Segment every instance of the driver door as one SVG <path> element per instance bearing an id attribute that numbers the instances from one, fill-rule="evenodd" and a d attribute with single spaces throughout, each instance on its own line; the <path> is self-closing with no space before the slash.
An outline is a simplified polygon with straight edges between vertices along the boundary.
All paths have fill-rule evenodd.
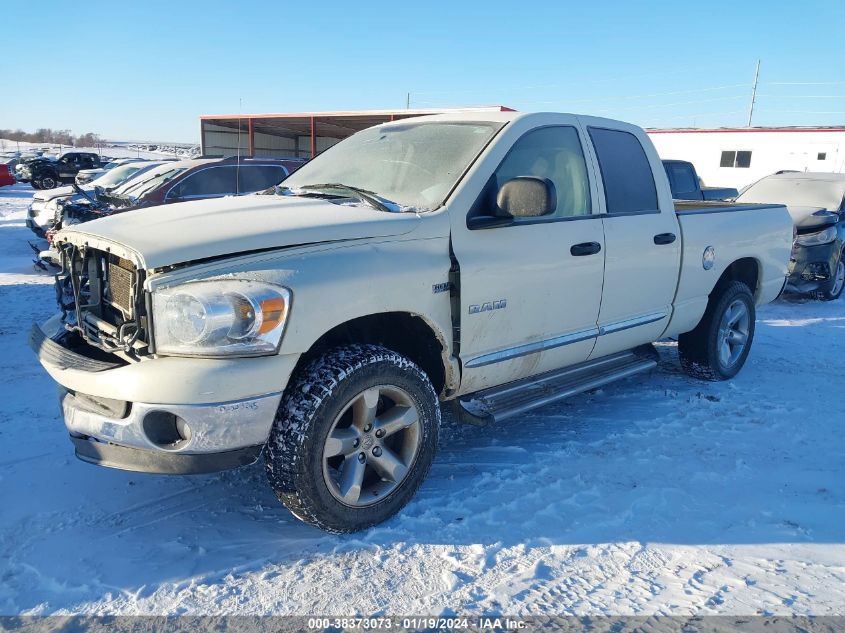
<path id="1" fill-rule="evenodd" d="M 503 183 L 520 176 L 548 179 L 552 183 L 557 204 L 549 215 L 515 218 L 506 226 L 471 230 L 464 217 L 452 213 L 454 253 L 460 268 L 460 330 L 459 353 L 462 365 L 461 393 L 467 393 L 587 360 L 596 341 L 604 271 L 604 237 L 596 187 L 586 163 L 584 133 L 574 116 L 548 115 L 551 124 L 520 131 L 512 145 L 498 143 L 511 148 L 498 164 L 469 214 L 498 215 L 496 196 Z"/>

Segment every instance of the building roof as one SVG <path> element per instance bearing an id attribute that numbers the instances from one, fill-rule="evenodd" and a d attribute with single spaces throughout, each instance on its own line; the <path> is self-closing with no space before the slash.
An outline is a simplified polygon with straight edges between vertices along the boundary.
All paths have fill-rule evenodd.
<path id="1" fill-rule="evenodd" d="M 382 117 L 394 115 L 406 117 L 454 112 L 473 111 L 483 111 L 506 112 L 512 111 L 514 109 L 501 105 L 485 106 L 460 108 L 379 110 L 339 111 L 317 112 L 282 113 L 200 115 L 200 120 L 230 119 L 292 119 L 313 117 L 318 118 L 355 118 Z"/>

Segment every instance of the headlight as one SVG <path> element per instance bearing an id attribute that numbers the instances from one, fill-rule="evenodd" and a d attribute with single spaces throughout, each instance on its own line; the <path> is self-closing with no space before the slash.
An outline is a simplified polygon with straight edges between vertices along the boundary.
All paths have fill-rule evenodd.
<path id="1" fill-rule="evenodd" d="M 291 292 L 286 288 L 268 283 L 244 280 L 222 280 L 218 281 L 196 282 L 153 291 L 153 323 L 157 353 L 194 356 L 265 355 L 276 353 L 283 333 L 291 301 Z"/>
<path id="2" fill-rule="evenodd" d="M 796 238 L 795 243 L 804 246 L 815 246 L 827 244 L 834 241 L 837 235 L 836 226 L 831 226 L 821 231 L 800 235 Z"/>

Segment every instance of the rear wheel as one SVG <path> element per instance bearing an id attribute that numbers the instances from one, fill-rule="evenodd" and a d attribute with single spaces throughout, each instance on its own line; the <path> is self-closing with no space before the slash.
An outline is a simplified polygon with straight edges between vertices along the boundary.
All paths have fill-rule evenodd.
<path id="1" fill-rule="evenodd" d="M 683 369 L 692 376 L 709 380 L 726 380 L 736 375 L 745 363 L 753 340 L 756 314 L 753 297 L 749 288 L 742 282 L 734 281 L 725 286 L 720 294 L 711 298 L 704 316 L 696 328 L 690 332 L 680 335 L 678 341 L 679 355 Z"/>
<path id="2" fill-rule="evenodd" d="M 834 270 L 833 283 L 829 289 L 821 292 L 820 296 L 823 300 L 828 301 L 837 300 L 842 294 L 844 288 L 845 290 L 845 249 L 843 249 L 836 267 Z"/>
<path id="3" fill-rule="evenodd" d="M 317 527 L 334 532 L 353 532 L 380 523 L 396 513 L 411 499 L 427 474 L 435 454 L 440 417 L 439 403 L 434 388 L 424 372 L 408 359 L 383 347 L 371 345 L 353 345 L 332 350 L 307 366 L 289 386 L 281 402 L 265 452 L 266 475 L 278 498 L 295 516 Z"/>

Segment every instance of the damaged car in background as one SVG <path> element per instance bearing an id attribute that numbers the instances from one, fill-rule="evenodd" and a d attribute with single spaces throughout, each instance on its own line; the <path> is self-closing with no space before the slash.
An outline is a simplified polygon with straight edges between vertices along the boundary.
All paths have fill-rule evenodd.
<path id="1" fill-rule="evenodd" d="M 79 199 L 61 206 L 55 220 L 56 227 L 68 226 L 115 214 L 152 206 L 227 196 L 253 193 L 273 187 L 305 162 L 300 159 L 231 158 L 227 159 L 195 159 L 165 162 L 148 171 L 141 176 L 112 189 L 98 193 L 95 198 Z"/>
<path id="2" fill-rule="evenodd" d="M 815 294 L 820 298 L 827 301 L 839 299 L 845 287 L 845 174 L 837 173 L 793 172 L 786 171 L 763 178 L 745 189 L 736 200 L 741 203 L 781 203 L 786 205 L 794 222 L 796 234 L 789 268 L 788 291 L 803 294 Z"/>
<path id="3" fill-rule="evenodd" d="M 98 195 L 102 195 L 159 165 L 164 161 L 129 161 L 106 172 L 93 181 L 79 188 L 71 185 L 36 192 L 28 209 L 26 224 L 29 229 L 39 237 L 46 237 L 47 231 L 53 229 L 56 224 L 56 217 L 60 204 L 73 203 L 95 199 Z"/>

